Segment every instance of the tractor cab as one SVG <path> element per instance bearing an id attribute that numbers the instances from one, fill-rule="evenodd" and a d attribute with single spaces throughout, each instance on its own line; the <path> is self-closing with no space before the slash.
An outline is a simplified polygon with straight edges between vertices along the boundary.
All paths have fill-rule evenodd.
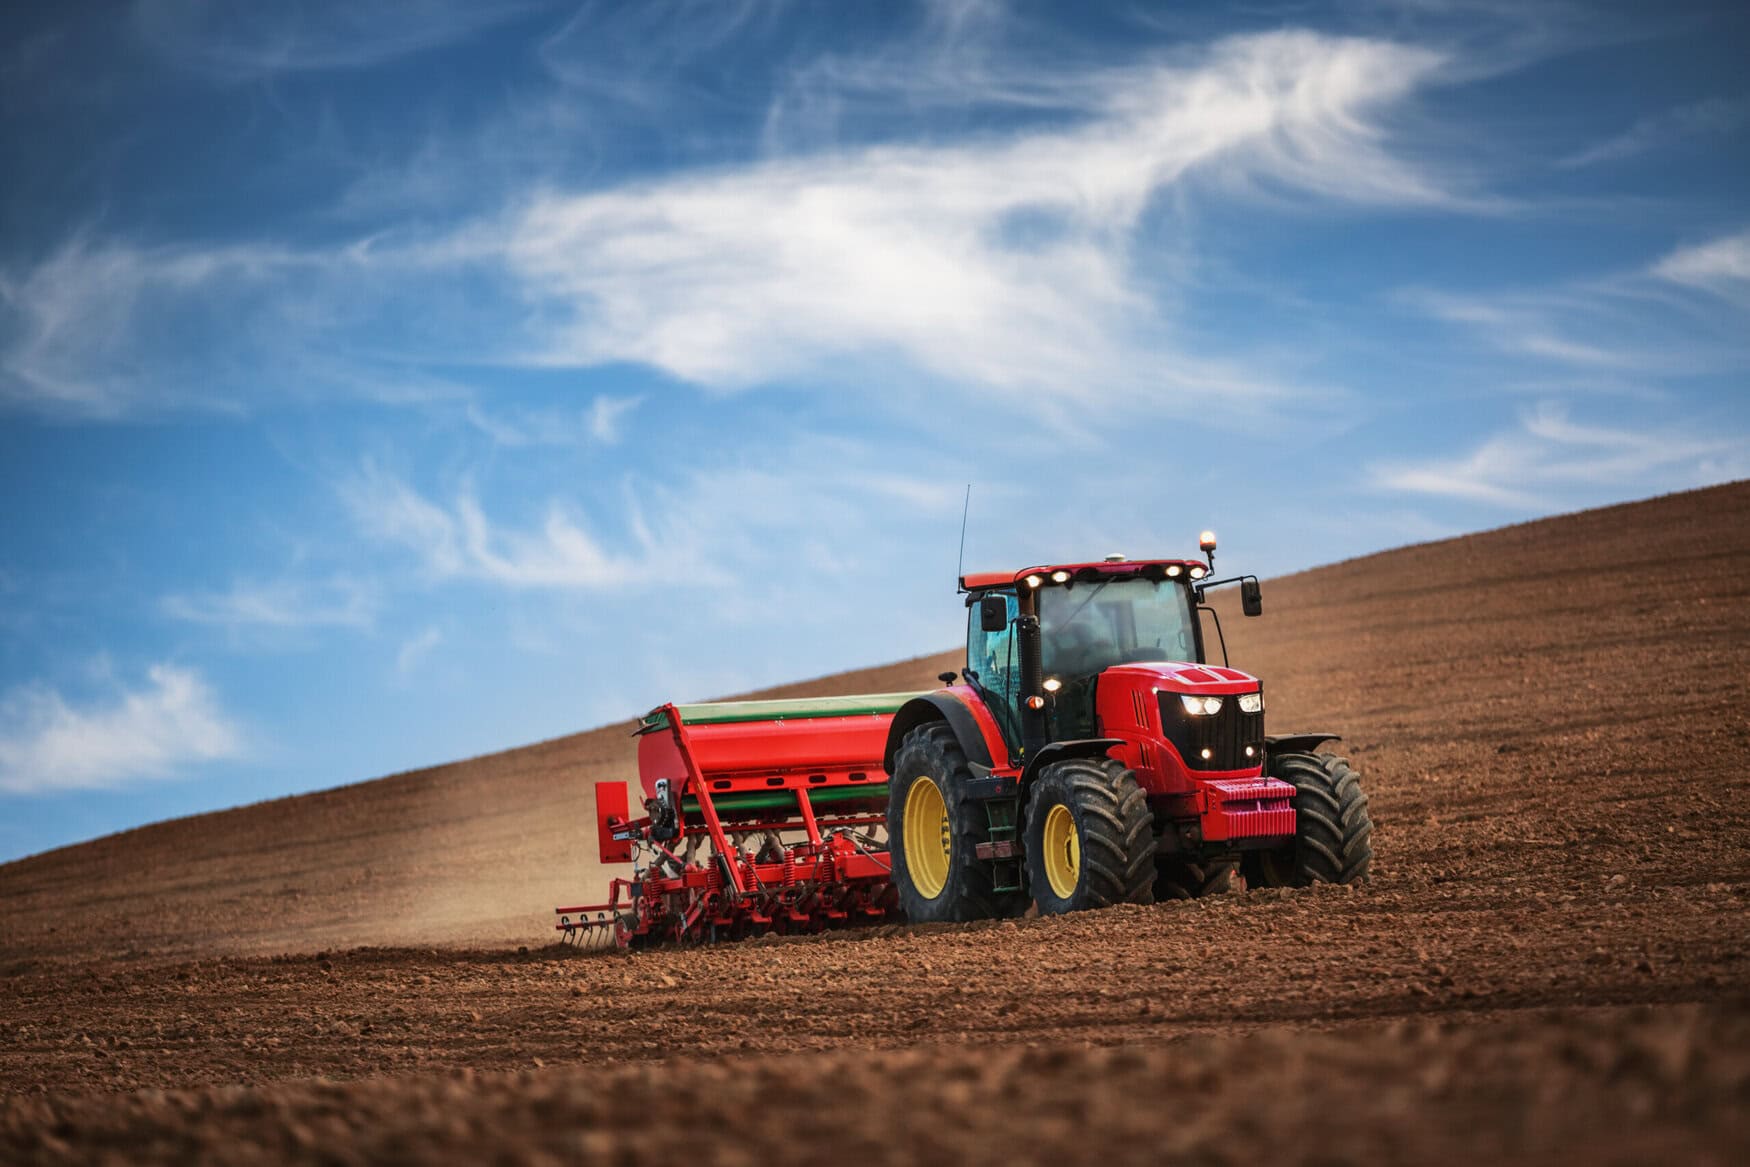
<path id="1" fill-rule="evenodd" d="M 1205 563 L 1187 560 L 1133 561 L 1114 556 L 1100 562 L 1035 567 L 1012 573 L 974 573 L 961 580 L 968 592 L 969 622 L 966 680 L 981 693 L 1016 757 L 1045 743 L 1102 737 L 1094 694 L 1101 674 L 1114 666 L 1139 663 L 1196 664 L 1205 660 L 1196 588 L 1210 570 Z M 1037 668 L 1037 679 L 1025 676 Z"/>

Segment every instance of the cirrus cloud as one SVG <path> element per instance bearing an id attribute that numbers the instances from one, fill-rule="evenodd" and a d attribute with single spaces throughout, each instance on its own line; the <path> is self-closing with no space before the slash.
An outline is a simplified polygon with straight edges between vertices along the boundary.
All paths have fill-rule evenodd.
<path id="1" fill-rule="evenodd" d="M 41 685 L 20 687 L 0 698 L 0 794 L 28 794 L 68 790 L 113 788 L 141 780 L 166 778 L 191 765 L 240 757 L 244 751 L 244 738 L 197 671 L 161 663 L 148 669 L 145 686 L 119 693 L 113 701 L 77 707 L 55 690 Z"/>
<path id="2" fill-rule="evenodd" d="M 1434 77 L 1442 58 L 1430 50 L 1378 40 L 1285 32 L 1223 40 L 1194 65 L 1129 69 L 1101 75 L 1098 117 L 968 144 L 872 148 L 767 162 L 600 192 L 544 194 L 510 219 L 505 260 L 527 297 L 554 310 L 532 359 L 557 366 L 637 361 L 706 387 L 732 389 L 829 369 L 837 361 L 897 354 L 947 382 L 998 391 L 1053 390 L 1092 398 L 1139 385 L 1139 369 L 1190 368 L 1188 379 L 1229 389 L 1244 378 L 1211 376 L 1195 359 L 1166 361 L 1162 322 L 1132 270 L 1136 231 L 1147 208 L 1167 190 L 1196 176 L 1254 194 L 1287 189 L 1327 201 L 1451 208 L 1465 203 L 1391 150 L 1379 114 Z"/>
<path id="3" fill-rule="evenodd" d="M 231 4 L 206 0 L 135 0 L 130 13 L 133 31 L 147 45 L 180 66 L 223 82 L 252 81 L 286 73 L 362 68 L 445 45 L 491 26 L 530 12 L 536 5 L 501 1 L 489 5 L 451 0 L 402 0 L 392 5 L 366 5 L 330 0 L 283 0 L 270 4 Z"/>
<path id="4" fill-rule="evenodd" d="M 1490 436 L 1465 455 L 1444 459 L 1425 459 L 1415 463 L 1381 462 L 1371 468 L 1372 485 L 1381 490 L 1428 495 L 1525 511 L 1543 511 L 1595 501 L 1575 493 L 1596 490 L 1604 483 L 1617 494 L 1684 489 L 1750 475 L 1750 464 L 1737 437 L 1700 434 L 1682 428 L 1628 429 L 1573 421 L 1561 404 L 1545 403 L 1521 416 L 1519 427 Z"/>
<path id="5" fill-rule="evenodd" d="M 1654 266 L 1653 273 L 1669 281 L 1709 290 L 1730 298 L 1750 298 L 1750 228 L 1699 244 L 1679 248 L 1663 258 Z"/>
<path id="6" fill-rule="evenodd" d="M 1184 339 L 1163 304 L 1160 243 L 1144 219 L 1195 186 L 1299 209 L 1345 205 L 1466 211 L 1484 206 L 1414 158 L 1392 133 L 1392 114 L 1440 79 L 1444 57 L 1433 49 L 1381 39 L 1289 31 L 1226 38 L 1191 54 L 1081 73 L 1037 88 L 1020 126 L 938 142 L 821 150 L 591 190 L 554 186 L 469 220 L 300 248 L 263 244 L 161 245 L 77 236 L 32 266 L 0 271 L 0 399 L 53 412 L 112 418 L 190 405 L 245 411 L 272 394 L 385 394 L 384 384 L 415 383 L 438 362 L 587 367 L 632 361 L 718 392 L 791 379 L 890 384 L 893 361 L 952 391 L 1011 395 L 1045 409 L 1216 394 L 1239 402 L 1284 396 L 1258 358 L 1210 351 Z M 590 419 L 601 441 L 618 432 L 611 409 Z M 467 292 L 433 307 L 433 282 Z M 169 342 L 189 334 L 210 337 L 203 347 Z"/>

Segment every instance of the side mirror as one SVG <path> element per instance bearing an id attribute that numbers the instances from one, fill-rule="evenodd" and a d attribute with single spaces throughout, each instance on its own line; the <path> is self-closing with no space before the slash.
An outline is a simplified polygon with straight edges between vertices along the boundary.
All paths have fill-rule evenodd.
<path id="1" fill-rule="evenodd" d="M 980 605 L 980 627 L 984 633 L 998 633 L 1005 630 L 1009 623 L 1007 599 L 1002 595 L 988 595 L 982 598 Z"/>
<path id="2" fill-rule="evenodd" d="M 1258 581 L 1254 578 L 1241 580 L 1241 595 L 1242 609 L 1245 616 L 1250 617 L 1262 615 L 1261 587 Z"/>

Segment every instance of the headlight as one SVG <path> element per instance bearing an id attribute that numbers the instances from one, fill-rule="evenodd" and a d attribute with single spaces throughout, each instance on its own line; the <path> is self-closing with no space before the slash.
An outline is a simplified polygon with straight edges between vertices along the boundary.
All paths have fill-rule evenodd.
<path id="1" fill-rule="evenodd" d="M 1238 706 L 1243 713 L 1254 714 L 1261 712 L 1263 708 L 1263 700 L 1261 692 L 1241 694 L 1238 699 Z"/>
<path id="2" fill-rule="evenodd" d="M 1207 573 L 1206 569 L 1201 566 L 1191 566 L 1188 571 L 1188 575 L 1193 580 L 1201 580 Z"/>
<path id="3" fill-rule="evenodd" d="M 1204 716 L 1217 714 L 1222 707 L 1223 699 L 1217 696 L 1203 697 L 1188 695 L 1181 695 L 1180 700 L 1185 711 L 1194 716 Z"/>

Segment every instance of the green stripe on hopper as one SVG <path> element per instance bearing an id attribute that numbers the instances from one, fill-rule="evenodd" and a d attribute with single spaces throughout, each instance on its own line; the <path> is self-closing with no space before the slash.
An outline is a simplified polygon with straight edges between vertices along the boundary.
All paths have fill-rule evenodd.
<path id="1" fill-rule="evenodd" d="M 713 798 L 713 805 L 720 813 L 745 810 L 768 809 L 798 809 L 798 804 L 793 791 L 778 790 L 770 792 L 750 792 L 718 795 Z M 886 797 L 888 784 L 883 781 L 844 786 L 813 788 L 808 790 L 811 804 L 815 806 L 835 802 L 859 799 L 877 799 Z M 696 814 L 699 810 L 698 798 L 689 796 L 682 801 L 683 813 Z"/>
<path id="2" fill-rule="evenodd" d="M 832 697 L 690 704 L 677 706 L 684 724 L 699 725 L 869 715 L 892 715 L 907 701 L 922 693 L 890 693 Z M 642 719 L 640 732 L 668 727 L 668 719 L 661 710 L 654 710 Z"/>

